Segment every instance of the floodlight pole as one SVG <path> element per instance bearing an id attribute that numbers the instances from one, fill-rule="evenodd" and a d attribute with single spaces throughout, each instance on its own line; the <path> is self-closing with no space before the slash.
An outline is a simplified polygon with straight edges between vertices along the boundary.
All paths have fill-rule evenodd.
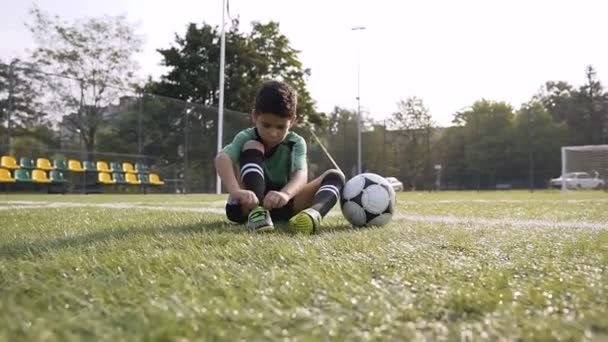
<path id="1" fill-rule="evenodd" d="M 225 52 L 225 23 L 226 1 L 228 0 L 222 0 L 222 12 L 221 35 L 220 60 L 219 83 L 219 102 L 218 106 L 217 147 L 217 153 L 221 152 L 223 145 L 223 127 L 224 105 L 224 86 Z M 216 176 L 216 194 L 221 194 L 221 179 L 217 173 Z"/>
<path id="2" fill-rule="evenodd" d="M 362 159 L 361 136 L 361 117 L 360 94 L 360 46 L 358 46 L 357 65 L 357 114 L 357 172 L 358 174 L 362 173 Z M 363 26 L 356 26 L 351 28 L 352 31 L 361 31 L 367 29 Z"/>

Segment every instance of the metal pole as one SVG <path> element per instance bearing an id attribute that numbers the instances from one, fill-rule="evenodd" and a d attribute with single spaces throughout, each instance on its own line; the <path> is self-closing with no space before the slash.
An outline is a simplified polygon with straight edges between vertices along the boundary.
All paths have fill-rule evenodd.
<path id="1" fill-rule="evenodd" d="M 357 172 L 358 174 L 362 173 L 362 158 L 361 135 L 361 118 L 360 95 L 360 46 L 358 47 L 357 62 L 357 113 L 358 111 L 357 120 Z M 365 30 L 365 26 L 357 26 L 350 29 L 354 31 L 358 31 Z"/>
<path id="2" fill-rule="evenodd" d="M 15 75 L 14 74 L 14 67 L 17 61 L 13 60 L 9 65 L 8 78 L 8 97 L 7 120 L 7 136 L 8 154 L 13 153 L 11 152 L 12 142 L 12 116 L 14 108 L 13 104 L 14 98 L 14 88 L 15 84 L 14 79 Z"/>
<path id="3" fill-rule="evenodd" d="M 218 123 L 217 142 L 217 150 L 218 154 L 222 149 L 223 141 L 223 127 L 224 105 L 224 89 L 225 55 L 225 21 L 226 1 L 228 0 L 223 0 L 222 3 L 221 46 L 220 49 L 220 57 L 219 90 L 218 119 Z M 216 173 L 216 194 L 221 194 L 221 181 L 220 177 Z"/>

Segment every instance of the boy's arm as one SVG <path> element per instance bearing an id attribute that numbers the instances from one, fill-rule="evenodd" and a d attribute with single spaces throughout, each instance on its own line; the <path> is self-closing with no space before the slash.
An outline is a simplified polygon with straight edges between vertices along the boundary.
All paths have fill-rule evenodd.
<path id="1" fill-rule="evenodd" d="M 242 189 L 235 175 L 233 162 L 229 155 L 224 152 L 219 152 L 215 159 L 215 167 L 218 174 L 224 184 L 226 188 L 231 195 Z"/>
<path id="2" fill-rule="evenodd" d="M 289 199 L 292 199 L 296 194 L 300 192 L 307 183 L 308 176 L 306 169 L 301 169 L 295 171 L 292 175 L 290 181 L 280 190 L 289 196 Z"/>

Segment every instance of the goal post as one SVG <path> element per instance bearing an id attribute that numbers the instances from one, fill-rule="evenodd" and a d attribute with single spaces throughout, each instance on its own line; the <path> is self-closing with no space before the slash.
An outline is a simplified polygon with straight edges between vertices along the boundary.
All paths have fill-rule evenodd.
<path id="1" fill-rule="evenodd" d="M 563 146 L 561 149 L 561 171 L 560 183 L 562 192 L 573 189 L 606 189 L 608 181 L 608 145 L 586 145 L 582 146 Z"/>

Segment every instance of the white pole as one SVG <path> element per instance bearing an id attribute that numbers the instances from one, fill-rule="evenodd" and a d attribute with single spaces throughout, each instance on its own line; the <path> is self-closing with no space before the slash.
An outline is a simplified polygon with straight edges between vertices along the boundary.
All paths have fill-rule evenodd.
<path id="1" fill-rule="evenodd" d="M 360 45 L 358 45 L 357 64 L 357 125 L 357 173 L 360 174 L 362 173 L 362 158 L 361 135 L 361 118 L 360 95 L 360 56 L 361 54 L 360 49 Z M 350 29 L 356 31 L 365 30 L 365 26 L 357 26 Z"/>
<path id="2" fill-rule="evenodd" d="M 228 0 L 222 0 L 222 13 L 221 36 L 220 58 L 219 89 L 218 119 L 217 144 L 217 150 L 218 154 L 222 149 L 223 145 L 223 133 L 224 99 L 224 80 L 225 58 L 225 21 L 226 1 Z M 216 194 L 221 194 L 221 181 L 220 177 L 216 173 Z"/>
<path id="3" fill-rule="evenodd" d="M 566 148 L 562 146 L 561 151 L 561 160 L 562 164 L 561 181 L 561 190 L 562 192 L 566 192 L 567 187 L 566 186 Z"/>

